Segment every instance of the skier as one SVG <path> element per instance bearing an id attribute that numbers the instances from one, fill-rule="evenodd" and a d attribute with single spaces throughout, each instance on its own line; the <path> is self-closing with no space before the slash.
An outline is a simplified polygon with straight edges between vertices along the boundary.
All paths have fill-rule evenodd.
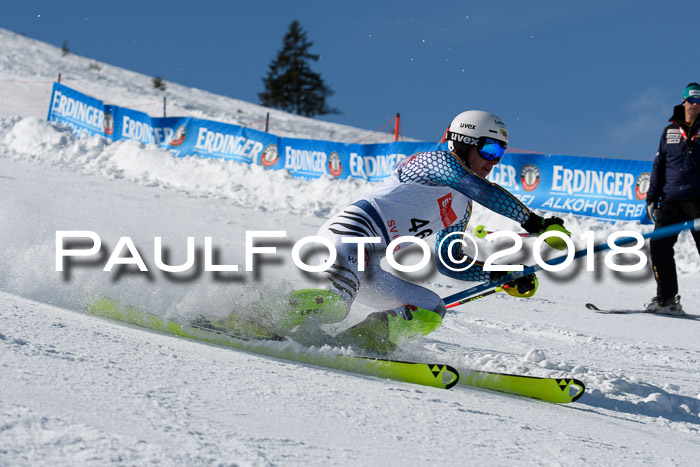
<path id="1" fill-rule="evenodd" d="M 321 226 L 318 235 L 334 244 L 337 254 L 336 259 L 321 276 L 323 288 L 296 290 L 269 320 L 269 307 L 261 306 L 251 321 L 243 322 L 236 316 L 203 326 L 211 328 L 236 328 L 255 337 L 270 335 L 269 327 L 274 328 L 273 334 L 286 335 L 293 328 L 306 322 L 313 315 L 319 324 L 337 323 L 345 320 L 355 300 L 380 310 L 370 314 L 364 320 L 335 336 L 334 344 L 354 346 L 383 353 L 393 350 L 396 346 L 432 332 L 441 326 L 447 306 L 436 293 L 422 286 L 408 282 L 382 269 L 380 263 L 390 242 L 395 238 L 409 236 L 426 238 L 436 233 L 436 254 L 446 262 L 438 261 L 437 270 L 446 276 L 470 282 L 484 282 L 496 279 L 506 273 L 484 271 L 484 263 L 475 260 L 462 251 L 460 242 L 441 241 L 452 234 L 464 235 L 472 212 L 472 200 L 519 223 L 527 232 L 538 235 L 554 230 L 570 235 L 558 217 L 543 218 L 531 211 L 505 189 L 485 179 L 504 156 L 508 142 L 507 126 L 496 116 L 485 111 L 471 110 L 459 114 L 452 121 L 446 134 L 449 151 L 434 151 L 417 153 L 399 162 L 391 175 L 371 192 L 332 217 Z M 535 294 L 539 283 L 536 274 L 511 281 L 504 290 L 512 296 L 529 298 Z M 559 238 L 551 237 L 544 241 L 555 248 L 564 249 L 566 244 Z M 455 272 L 473 261 L 472 268 Z M 379 238 L 377 243 L 366 242 L 369 237 Z"/>
<path id="2" fill-rule="evenodd" d="M 398 163 L 392 174 L 367 195 L 335 215 L 322 225 L 318 235 L 331 241 L 337 252 L 337 259 L 324 273 L 324 290 L 310 289 L 299 291 L 296 300 L 307 301 L 301 308 L 313 308 L 313 303 L 324 304 L 318 308 L 320 322 L 337 322 L 345 318 L 355 300 L 380 310 L 334 337 L 339 343 L 388 352 L 398 345 L 434 331 L 442 324 L 446 309 L 445 303 L 434 291 L 406 281 L 380 268 L 380 262 L 391 240 L 400 236 L 413 236 L 424 239 L 436 233 L 436 252 L 447 264 L 437 261 L 439 273 L 459 280 L 482 282 L 493 280 L 504 274 L 485 271 L 482 262 L 476 261 L 472 267 L 462 272 L 453 271 L 464 266 L 463 259 L 472 260 L 462 251 L 460 242 L 440 241 L 452 233 L 464 233 L 470 218 L 474 201 L 521 224 L 528 233 L 539 234 L 554 230 L 570 235 L 563 226 L 563 221 L 557 217 L 543 218 L 531 211 L 507 191 L 485 179 L 504 156 L 508 140 L 507 126 L 496 116 L 488 112 L 473 110 L 458 114 L 451 123 L 446 134 L 449 151 L 434 151 L 417 153 Z M 508 283 L 507 293 L 516 297 L 532 297 L 539 286 L 537 277 L 533 274 Z M 363 243 L 365 260 L 359 260 L 358 238 L 379 237 L 379 243 Z M 554 236 L 545 241 L 559 250 L 565 248 L 564 242 Z"/>
<path id="3" fill-rule="evenodd" d="M 691 83 L 684 88 L 682 104 L 675 106 L 669 125 L 664 129 L 653 165 L 647 197 L 647 215 L 656 224 L 654 229 L 700 217 L 700 140 L 698 136 L 700 129 L 700 83 Z M 681 315 L 685 313 L 680 302 L 676 269 L 674 258 L 674 248 L 678 235 L 652 240 L 650 244 L 651 261 L 657 286 L 657 294 L 645 308 L 649 312 Z M 700 233 L 693 232 L 693 237 L 700 254 Z"/>

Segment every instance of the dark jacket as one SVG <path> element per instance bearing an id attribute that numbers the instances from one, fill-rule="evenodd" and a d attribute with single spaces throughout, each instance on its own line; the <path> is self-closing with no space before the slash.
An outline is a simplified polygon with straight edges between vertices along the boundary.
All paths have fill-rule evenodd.
<path id="1" fill-rule="evenodd" d="M 685 122 L 685 112 L 682 105 L 674 106 L 674 112 L 669 124 L 663 131 L 658 150 L 653 166 L 647 197 L 647 201 L 658 201 L 664 197 L 668 197 L 675 200 L 688 200 L 700 197 L 700 136 L 697 132 L 700 128 L 700 117 L 689 127 Z"/>

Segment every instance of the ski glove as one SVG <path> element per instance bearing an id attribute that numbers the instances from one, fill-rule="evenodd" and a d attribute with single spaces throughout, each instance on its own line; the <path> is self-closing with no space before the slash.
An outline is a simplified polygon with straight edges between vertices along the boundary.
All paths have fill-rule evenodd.
<path id="1" fill-rule="evenodd" d="M 648 201 L 646 207 L 646 211 L 647 215 L 652 222 L 655 223 L 658 215 L 659 208 L 656 202 L 654 201 Z"/>
<path id="2" fill-rule="evenodd" d="M 539 283 L 537 276 L 534 273 L 530 275 L 525 276 L 504 284 L 503 289 L 511 296 L 522 298 L 530 298 L 536 293 Z M 497 280 L 508 273 L 501 271 L 495 271 L 491 273 L 491 280 Z"/>
<path id="3" fill-rule="evenodd" d="M 571 233 L 563 226 L 564 222 L 561 218 L 555 217 L 544 218 L 538 215 L 533 212 L 525 223 L 520 225 L 529 233 L 537 235 L 541 235 L 547 232 L 557 231 L 562 233 L 567 236 L 571 237 Z M 564 250 L 567 246 L 564 240 L 558 237 L 553 236 L 546 239 L 545 242 L 550 246 L 559 250 Z"/>

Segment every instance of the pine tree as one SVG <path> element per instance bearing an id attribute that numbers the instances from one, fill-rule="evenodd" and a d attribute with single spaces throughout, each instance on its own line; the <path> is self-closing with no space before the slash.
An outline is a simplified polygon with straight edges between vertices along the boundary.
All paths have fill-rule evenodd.
<path id="1" fill-rule="evenodd" d="M 340 112 L 327 106 L 326 99 L 334 93 L 327 87 L 320 75 L 311 70 L 309 61 L 319 61 L 320 55 L 308 52 L 313 43 L 308 40 L 306 33 L 296 20 L 290 24 L 289 29 L 283 39 L 283 45 L 276 58 L 270 63 L 267 76 L 262 79 L 266 90 L 258 94 L 261 104 L 265 106 L 277 108 L 309 117 Z"/>

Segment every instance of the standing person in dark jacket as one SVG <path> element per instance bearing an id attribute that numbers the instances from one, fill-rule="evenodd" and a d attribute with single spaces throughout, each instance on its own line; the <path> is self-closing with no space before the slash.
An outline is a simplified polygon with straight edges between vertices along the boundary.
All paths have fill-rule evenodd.
<path id="1" fill-rule="evenodd" d="M 647 198 L 647 212 L 651 220 L 655 222 L 655 229 L 700 217 L 700 117 L 700 83 L 691 83 L 684 89 L 682 104 L 674 107 L 674 112 L 669 124 L 663 131 L 658 152 L 654 161 Z M 675 314 L 685 314 L 680 303 L 674 252 L 674 248 L 678 235 L 651 241 L 650 246 L 652 263 L 657 286 L 657 294 L 646 307 L 648 312 Z M 700 232 L 693 232 L 693 237 L 700 254 Z"/>

